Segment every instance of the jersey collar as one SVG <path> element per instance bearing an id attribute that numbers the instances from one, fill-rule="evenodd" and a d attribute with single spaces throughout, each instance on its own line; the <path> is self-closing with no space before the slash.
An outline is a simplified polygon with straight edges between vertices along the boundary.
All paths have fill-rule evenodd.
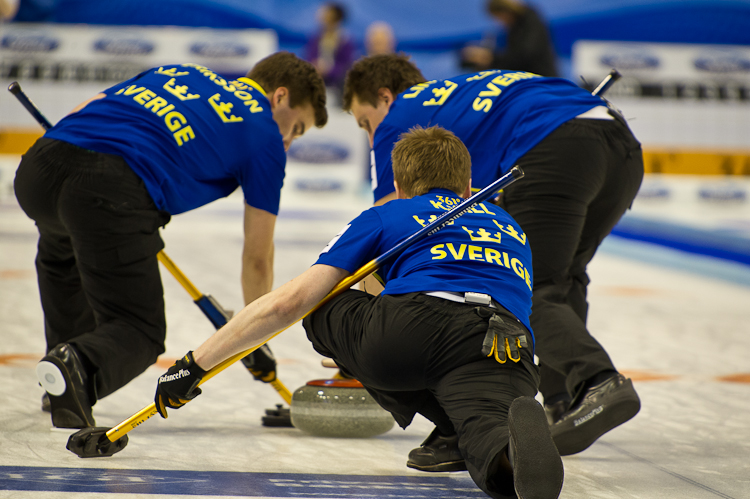
<path id="1" fill-rule="evenodd" d="M 236 80 L 246 84 L 247 84 L 251 86 L 263 94 L 263 96 L 267 98 L 268 97 L 266 92 L 258 83 L 251 79 L 246 77 L 241 77 Z"/>
<path id="2" fill-rule="evenodd" d="M 447 195 L 453 197 L 460 198 L 462 197 L 449 189 L 443 188 L 433 188 L 425 194 L 425 196 L 441 194 L 442 195 Z"/>

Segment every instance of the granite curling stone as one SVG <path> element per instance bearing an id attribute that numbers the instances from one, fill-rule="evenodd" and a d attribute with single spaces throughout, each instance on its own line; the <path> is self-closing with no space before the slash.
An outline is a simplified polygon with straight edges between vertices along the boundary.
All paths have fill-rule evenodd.
<path id="1" fill-rule="evenodd" d="M 311 435 L 326 437 L 353 438 L 369 438 L 385 433 L 393 427 L 395 421 L 390 413 L 381 408 L 357 380 L 351 379 L 323 379 L 309 381 L 306 385 L 299 388 L 294 392 L 290 409 L 291 419 L 293 426 Z"/>

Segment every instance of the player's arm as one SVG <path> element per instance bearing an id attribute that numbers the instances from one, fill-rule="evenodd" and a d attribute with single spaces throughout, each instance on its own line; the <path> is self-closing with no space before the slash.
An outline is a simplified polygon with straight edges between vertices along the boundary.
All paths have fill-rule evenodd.
<path id="1" fill-rule="evenodd" d="M 394 191 L 389 194 L 382 197 L 376 201 L 375 200 L 374 206 L 380 206 L 392 200 L 397 198 L 396 192 Z"/>
<path id="2" fill-rule="evenodd" d="M 372 295 L 378 295 L 383 291 L 384 287 L 373 275 L 369 275 L 360 283 L 360 290 L 368 293 Z M 374 206 L 380 206 L 398 197 L 395 191 L 394 191 L 386 195 L 375 201 Z"/>
<path id="3" fill-rule="evenodd" d="M 359 286 L 361 290 L 372 295 L 378 295 L 383 291 L 384 287 L 372 274 L 362 280 Z M 394 191 L 375 201 L 374 206 L 380 206 L 398 197 L 395 191 Z"/>
<path id="4" fill-rule="evenodd" d="M 241 279 L 244 302 L 248 304 L 271 290 L 273 283 L 273 270 L 274 248 L 273 237 L 275 226 L 276 216 L 264 210 L 252 207 L 245 203 L 244 222 L 244 240 L 242 256 L 242 272 Z"/>
<path id="5" fill-rule="evenodd" d="M 379 295 L 384 290 L 384 286 L 375 278 L 373 274 L 370 274 L 361 281 L 360 290 L 365 292 L 371 295 Z"/>
<path id="6" fill-rule="evenodd" d="M 265 342 L 274 335 L 297 321 L 325 297 L 343 277 L 350 275 L 348 271 L 332 266 L 317 264 L 298 277 L 247 305 L 225 325 L 194 351 L 190 352 L 174 364 L 158 381 L 154 400 L 158 412 L 165 418 L 168 417 L 166 407 L 178 408 L 201 393 L 201 389 L 197 386 L 208 371 L 223 361 L 258 344 Z"/>
<path id="7" fill-rule="evenodd" d="M 383 225 L 379 215 L 372 210 L 366 210 L 337 234 L 322 251 L 317 263 L 300 276 L 273 291 L 262 296 L 246 306 L 222 328 L 197 349 L 176 362 L 158 381 L 155 397 L 155 405 L 162 416 L 167 417 L 166 407 L 179 407 L 201 393 L 198 385 L 207 371 L 227 359 L 253 346 L 266 342 L 275 334 L 298 320 L 324 298 L 341 279 L 365 262 L 370 262 L 381 249 L 377 243 L 382 235 Z"/>
<path id="8" fill-rule="evenodd" d="M 278 332 L 298 320 L 328 294 L 340 280 L 349 275 L 349 271 L 326 265 L 318 264 L 313 266 L 304 273 L 273 291 L 261 297 L 249 304 L 194 352 L 194 357 L 197 364 L 205 370 L 209 370 L 224 360 L 257 344 L 265 341 Z"/>

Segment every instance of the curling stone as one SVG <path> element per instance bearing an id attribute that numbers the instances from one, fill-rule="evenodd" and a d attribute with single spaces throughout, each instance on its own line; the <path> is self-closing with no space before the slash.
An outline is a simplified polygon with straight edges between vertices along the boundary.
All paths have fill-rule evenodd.
<path id="1" fill-rule="evenodd" d="M 293 426 L 314 436 L 350 438 L 368 438 L 382 434 L 390 430 L 395 423 L 391 414 L 380 407 L 359 382 L 353 379 L 321 379 L 311 381 L 294 392 L 290 409 L 291 419 Z"/>

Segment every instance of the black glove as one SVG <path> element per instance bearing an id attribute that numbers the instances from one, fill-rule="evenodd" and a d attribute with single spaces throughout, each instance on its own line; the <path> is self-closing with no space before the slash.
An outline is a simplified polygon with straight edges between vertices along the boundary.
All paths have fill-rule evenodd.
<path id="1" fill-rule="evenodd" d="M 263 345 L 240 360 L 246 368 L 253 376 L 256 380 L 268 383 L 272 382 L 276 380 L 276 361 L 274 356 L 267 344 Z"/>
<path id="2" fill-rule="evenodd" d="M 168 417 L 166 407 L 175 408 L 182 407 L 184 404 L 198 396 L 202 391 L 197 386 L 207 372 L 198 366 L 195 362 L 192 350 L 182 358 L 177 360 L 173 366 L 163 375 L 159 377 L 155 397 L 155 402 L 156 408 L 160 415 L 165 419 Z"/>
<path id="3" fill-rule="evenodd" d="M 509 359 L 516 363 L 520 361 L 520 348 L 528 348 L 528 343 L 526 339 L 525 332 L 519 325 L 504 321 L 498 314 L 492 314 L 489 321 L 489 327 L 482 346 L 482 354 L 488 357 L 493 356 L 497 362 L 504 364 Z"/>

